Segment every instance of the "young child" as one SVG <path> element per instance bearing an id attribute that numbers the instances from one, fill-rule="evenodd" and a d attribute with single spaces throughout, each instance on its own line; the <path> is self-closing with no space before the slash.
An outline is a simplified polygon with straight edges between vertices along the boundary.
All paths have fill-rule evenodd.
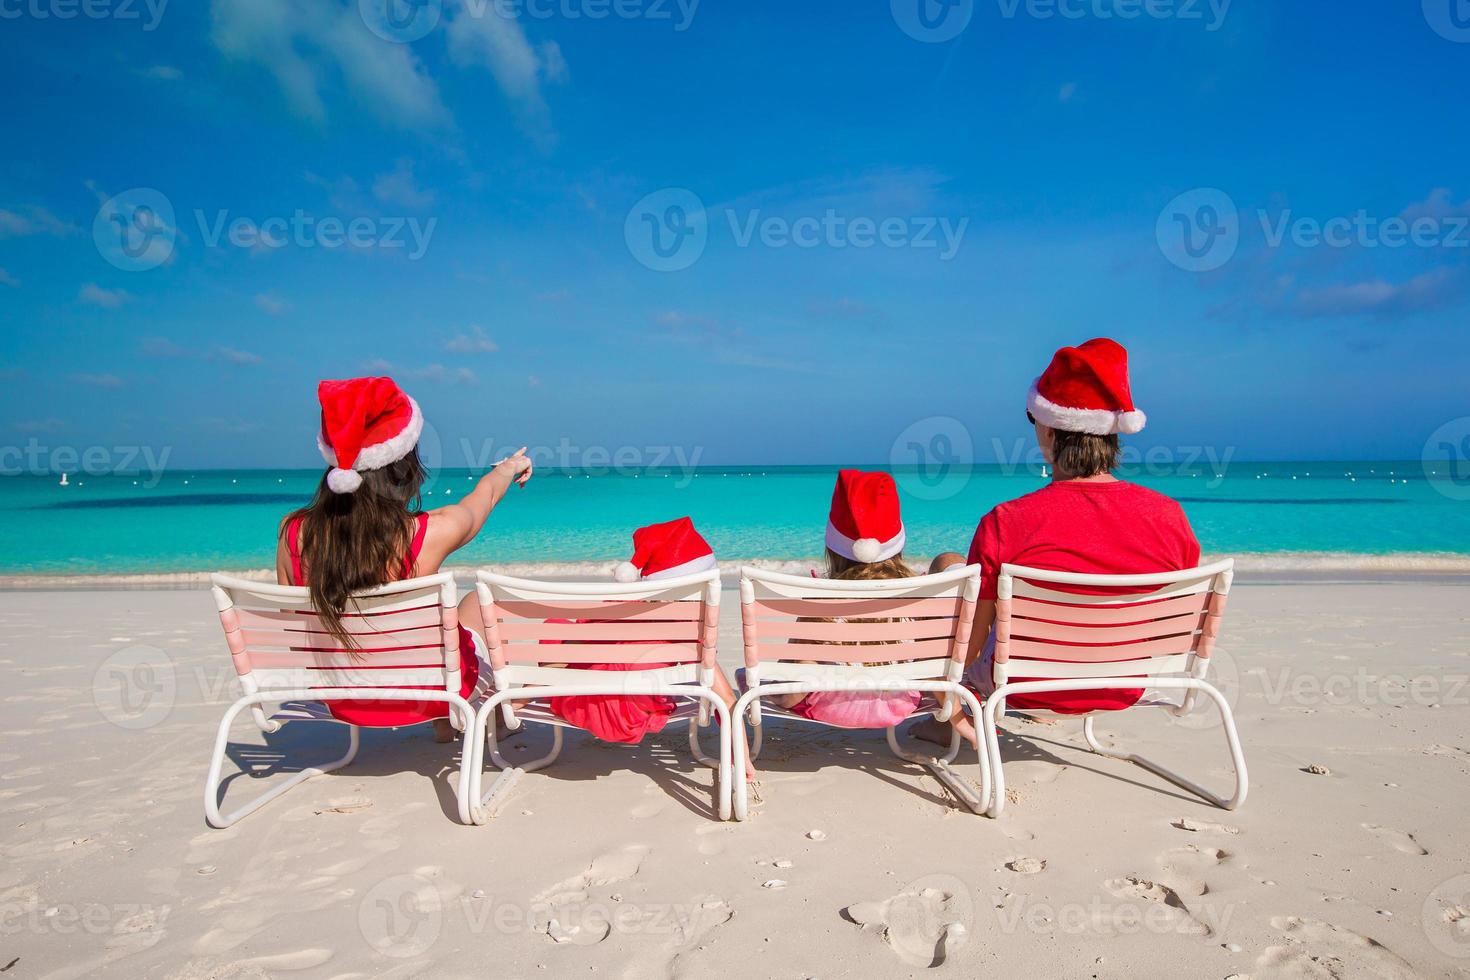
<path id="1" fill-rule="evenodd" d="M 395 581 L 436 573 L 448 555 L 472 541 L 512 484 L 524 486 L 532 475 L 532 463 L 523 449 L 497 464 L 460 502 L 427 512 L 420 511 L 420 492 L 426 476 L 416 448 L 424 423 L 419 406 L 388 377 L 319 382 L 321 420 L 318 444 L 328 466 L 311 503 L 283 520 L 278 537 L 276 567 L 279 584 L 309 587 L 315 611 L 326 628 L 345 648 L 353 645 L 342 624 L 351 594 Z M 330 712 L 344 722 L 367 727 L 394 727 L 434 720 L 438 741 L 453 740 L 444 702 L 327 701 Z M 478 601 L 472 592 L 459 606 L 461 695 L 467 698 L 474 692 L 484 661 Z"/>
<path id="2" fill-rule="evenodd" d="M 903 578 L 916 575 L 901 556 L 906 541 L 896 486 L 890 474 L 844 470 L 839 473 L 832 500 L 826 534 L 827 578 L 858 581 Z M 798 715 L 845 728 L 886 728 L 910 717 L 922 699 L 918 691 L 831 691 L 780 696 L 772 700 Z"/>
<path id="3" fill-rule="evenodd" d="M 676 708 L 675 699 L 660 695 L 578 695 L 552 698 L 549 705 L 553 714 L 607 742 L 638 744 L 646 733 L 661 731 Z M 687 516 L 675 520 L 640 528 L 633 533 L 634 556 L 617 567 L 614 578 L 623 583 L 672 579 L 718 568 L 712 550 Z M 665 663 L 596 663 L 575 665 L 548 663 L 544 666 L 613 671 L 645 670 L 671 666 Z M 714 691 L 732 710 L 737 699 L 723 671 L 717 665 L 713 679 Z M 754 768 L 747 766 L 747 777 L 753 778 Z"/>

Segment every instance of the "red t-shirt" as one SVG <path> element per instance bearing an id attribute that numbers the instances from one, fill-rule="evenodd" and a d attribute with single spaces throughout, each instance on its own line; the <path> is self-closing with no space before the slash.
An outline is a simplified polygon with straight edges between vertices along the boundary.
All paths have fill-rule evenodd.
<path id="1" fill-rule="evenodd" d="M 981 600 L 996 600 L 1000 565 L 1008 563 L 1055 571 L 1097 574 L 1137 574 L 1188 569 L 1198 566 L 1201 548 L 1180 505 L 1169 497 L 1129 482 L 1066 481 L 1053 483 L 1013 501 L 1000 504 L 981 520 L 972 542 L 968 561 L 982 566 Z M 1059 692 L 1008 698 L 1013 707 L 1074 713 L 1126 707 L 1136 702 L 1144 693 L 1140 690 Z M 1099 592 L 1103 590 L 1048 585 L 1057 591 Z"/>

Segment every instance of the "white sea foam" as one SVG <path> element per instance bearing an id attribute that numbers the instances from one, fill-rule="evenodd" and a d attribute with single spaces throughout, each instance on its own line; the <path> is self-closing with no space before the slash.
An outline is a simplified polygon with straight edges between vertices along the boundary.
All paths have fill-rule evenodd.
<path id="1" fill-rule="evenodd" d="M 1442 552 L 1405 552 L 1382 554 L 1364 554 L 1341 552 L 1271 552 L 1204 556 L 1202 563 L 1233 556 L 1245 583 L 1252 573 L 1317 576 L 1330 573 L 1409 575 L 1470 575 L 1470 555 Z M 0 575 L 0 589 L 149 589 L 200 588 L 209 586 L 209 571 L 156 573 L 75 575 Z M 530 578 L 612 581 L 615 561 L 586 561 L 578 562 L 521 562 L 474 565 L 451 565 L 447 567 L 466 586 L 477 568 L 490 568 L 508 575 Z M 721 576 L 730 584 L 737 576 L 742 565 L 800 575 L 824 568 L 822 557 L 791 559 L 763 559 L 720 561 Z M 275 581 L 274 569 L 221 570 L 238 577 L 267 582 Z M 917 571 L 926 569 L 930 560 L 925 556 L 912 556 L 908 561 Z"/>

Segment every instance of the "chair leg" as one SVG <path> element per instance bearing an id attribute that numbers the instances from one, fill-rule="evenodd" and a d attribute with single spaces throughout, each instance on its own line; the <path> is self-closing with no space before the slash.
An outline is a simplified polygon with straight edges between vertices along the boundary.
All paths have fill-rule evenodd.
<path id="1" fill-rule="evenodd" d="M 258 701 L 246 699 L 233 703 L 220 721 L 204 791 L 204 803 L 206 819 L 210 826 L 219 829 L 227 828 L 312 777 L 333 771 L 349 764 L 355 759 L 360 747 L 360 732 L 357 726 L 349 725 L 349 744 L 346 754 L 332 762 L 303 770 L 254 800 L 226 814 L 222 814 L 219 808 L 219 791 L 222 769 L 229 738 L 230 726 L 243 708 L 258 706 Z"/>
<path id="2" fill-rule="evenodd" d="M 733 814 L 736 821 L 744 821 L 748 815 L 748 787 L 744 776 L 746 769 L 746 751 L 745 722 L 746 714 L 759 694 L 753 688 L 739 698 L 734 709 L 728 712 L 728 717 L 729 741 L 732 758 L 732 768 L 739 777 L 731 781 L 733 792 Z M 756 738 L 751 752 L 753 758 L 759 745 L 761 726 L 755 726 Z"/>
<path id="3" fill-rule="evenodd" d="M 990 759 L 991 789 L 990 804 L 987 812 L 990 817 L 997 818 L 1003 810 L 1006 802 L 1003 770 L 1000 757 L 999 736 L 996 723 L 998 714 L 1003 708 L 1005 698 L 1002 692 L 998 691 L 985 701 L 981 717 L 982 723 L 979 733 L 982 749 Z"/>
<path id="4" fill-rule="evenodd" d="M 1248 791 L 1248 775 L 1232 711 L 1222 694 L 1212 685 L 1201 681 L 1198 688 L 1213 699 L 1220 710 L 1228 747 L 1236 776 L 1236 786 L 1230 798 L 1221 797 L 1180 775 L 1138 754 L 1116 751 L 1104 747 L 1097 741 L 1094 725 L 1094 716 L 1090 715 L 1084 719 L 1083 732 L 1089 748 L 1094 752 L 1109 758 L 1133 763 L 1161 777 L 1210 803 L 1227 810 L 1235 810 L 1244 802 Z"/>

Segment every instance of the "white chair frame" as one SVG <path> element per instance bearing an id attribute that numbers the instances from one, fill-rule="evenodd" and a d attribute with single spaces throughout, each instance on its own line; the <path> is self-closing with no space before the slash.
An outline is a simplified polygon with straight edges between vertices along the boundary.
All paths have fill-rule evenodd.
<path id="1" fill-rule="evenodd" d="M 419 652 L 396 659 L 440 661 L 435 666 L 373 667 L 373 660 L 393 659 L 389 653 L 376 653 L 370 647 L 348 653 L 326 634 L 306 631 L 311 625 L 320 629 L 307 588 L 256 582 L 220 574 L 212 575 L 212 592 L 243 694 L 228 706 L 219 724 L 204 788 L 204 811 L 210 827 L 227 828 L 307 780 L 351 764 L 360 749 L 360 727 L 335 719 L 323 703 L 343 700 L 444 702 L 452 725 L 465 736 L 457 790 L 463 800 L 469 780 L 474 705 L 461 696 L 457 593 L 452 574 L 441 573 L 388 584 L 353 596 L 348 607 L 354 627 L 368 625 L 365 616 L 401 616 L 398 625 L 422 640 L 426 634 L 438 633 L 437 649 L 419 645 Z M 346 725 L 349 734 L 347 753 L 334 761 L 305 769 L 248 803 L 226 813 L 220 810 L 219 787 L 231 726 L 240 713 L 248 709 L 258 730 L 271 735 L 291 721 L 312 721 Z M 372 637 L 393 637 L 392 632 L 353 628 L 354 637 L 371 645 Z M 267 704 L 280 704 L 282 709 L 268 717 L 263 709 Z M 430 688 L 419 690 L 372 686 L 368 683 Z"/>
<path id="2" fill-rule="evenodd" d="M 758 758 L 762 744 L 762 712 L 812 724 L 825 723 L 761 705 L 762 698 L 820 691 L 916 691 L 937 696 L 937 702 L 921 708 L 911 718 L 932 716 L 946 722 L 962 703 L 978 717 L 983 708 L 973 693 L 962 685 L 964 662 L 980 586 L 980 566 L 968 566 L 930 575 L 891 580 L 851 581 L 820 579 L 742 567 L 740 585 L 745 668 L 739 679 L 743 693 L 734 708 L 734 771 L 744 773 L 747 715 L 754 731 L 750 748 L 751 758 Z M 879 647 L 889 623 L 853 621 L 828 630 L 841 643 L 875 644 L 860 648 L 872 652 L 872 660 L 894 660 L 886 652 L 898 653 L 901 662 L 879 665 L 826 664 L 791 662 L 832 660 L 831 652 L 845 647 L 826 647 L 817 642 L 775 645 L 784 654 L 789 648 L 792 658 L 769 656 L 772 644 L 762 642 L 758 603 L 768 600 L 811 600 L 811 610 L 799 616 L 821 617 L 823 600 L 890 600 L 897 604 L 878 615 L 885 619 L 903 619 L 905 601 L 922 602 L 935 599 L 954 600 L 954 620 L 947 636 L 927 642 L 945 648 L 941 657 L 902 660 L 903 643 Z M 979 794 L 952 766 L 964 741 L 956 731 L 945 754 L 938 757 L 909 752 L 898 745 L 895 725 L 886 729 L 888 747 L 898 758 L 925 767 L 975 814 L 984 814 L 990 794 L 990 760 L 982 745 L 977 753 L 981 779 Z M 738 821 L 748 816 L 748 791 L 743 779 L 735 786 L 734 815 Z"/>
<path id="3" fill-rule="evenodd" d="M 1127 709 L 1157 706 L 1180 718 L 1194 710 L 1199 694 L 1209 698 L 1219 709 L 1236 780 L 1232 795 L 1223 797 L 1139 754 L 1111 750 L 1098 742 L 1094 725 L 1097 715 L 1117 712 L 1104 711 L 1058 717 L 1082 718 L 1084 737 L 1091 752 L 1136 764 L 1218 807 L 1233 811 L 1244 803 L 1249 789 L 1248 774 L 1233 713 L 1225 696 L 1207 680 L 1210 657 L 1219 633 L 1233 578 L 1233 560 L 1228 559 L 1205 566 L 1176 572 L 1116 576 L 1056 572 L 1004 564 L 997 582 L 996 652 L 992 675 L 996 690 L 986 699 L 979 727 L 994 774 L 989 814 L 998 817 L 1006 803 L 997 719 L 1004 716 L 1007 696 L 1065 691 L 1136 689 L 1183 691 L 1180 702 L 1144 700 Z M 1150 639 L 1147 626 L 1131 635 L 1148 657 L 1067 663 L 1065 642 L 1054 646 L 1058 661 L 1011 657 L 1008 648 L 1029 642 L 1012 640 L 1012 633 L 1028 629 L 1012 617 L 1011 610 L 1016 599 L 1056 603 L 1056 619 L 1065 620 L 1067 607 L 1085 609 L 1099 641 L 1106 642 L 1108 627 L 1125 623 L 1129 615 L 1116 608 L 1144 602 L 1184 600 L 1197 620 L 1188 634 L 1175 633 L 1170 642 Z M 1045 585 L 1075 586 L 1128 590 L 1127 594 L 1096 595 L 1049 589 Z M 1075 628 L 1059 623 L 1066 635 L 1076 636 Z M 1053 678 L 1042 680 L 1011 680 L 1012 676 Z M 1165 643 L 1161 651 L 1150 643 Z M 1110 613 L 1118 622 L 1107 623 Z M 1033 643 L 1026 650 L 1041 649 Z"/>
<path id="4" fill-rule="evenodd" d="M 713 689 L 720 599 L 719 571 L 713 570 L 692 575 L 626 584 L 540 581 L 512 577 L 488 571 L 478 571 L 476 586 L 485 626 L 485 634 L 496 689 L 475 714 L 472 737 L 474 755 L 467 768 L 471 775 L 467 791 L 460 796 L 461 818 L 480 825 L 492 818 L 522 775 L 545 768 L 557 759 L 563 746 L 563 728 L 576 728 L 534 703 L 518 709 L 516 704 L 577 695 L 663 695 L 685 701 L 669 721 L 688 720 L 688 744 L 697 761 L 716 770 L 716 806 L 721 820 L 729 820 L 731 776 L 730 726 L 726 704 Z M 697 616 L 682 620 L 698 631 L 699 660 L 662 668 L 617 672 L 557 668 L 509 661 L 511 624 L 503 622 L 502 610 L 520 602 L 570 607 L 583 617 L 596 617 L 598 606 L 639 603 L 699 603 Z M 499 710 L 509 731 L 519 731 L 525 721 L 552 727 L 553 743 L 548 755 L 514 764 L 500 754 L 492 715 Z M 591 642 L 609 644 L 599 650 L 603 662 L 621 661 L 633 651 L 608 642 L 607 621 L 563 625 L 568 634 L 584 633 Z M 710 723 L 711 711 L 720 721 L 718 756 L 708 756 L 700 747 L 699 732 Z M 500 772 L 487 791 L 482 788 L 485 754 Z M 540 662 L 562 662 L 565 655 L 557 646 L 547 645 Z M 652 635 L 641 650 L 657 655 L 657 644 L 668 641 Z"/>

